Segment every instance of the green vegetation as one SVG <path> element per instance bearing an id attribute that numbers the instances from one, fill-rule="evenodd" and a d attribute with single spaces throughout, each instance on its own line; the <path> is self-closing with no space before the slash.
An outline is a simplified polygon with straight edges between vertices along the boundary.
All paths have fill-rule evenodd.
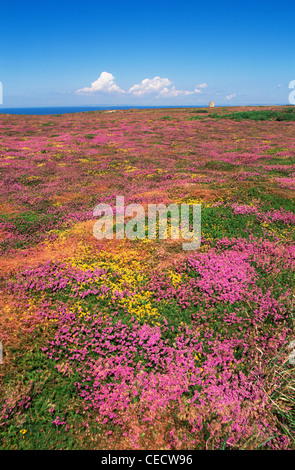
<path id="1" fill-rule="evenodd" d="M 270 109 L 266 110 L 260 110 L 236 112 L 226 114 L 216 113 L 211 113 L 208 117 L 218 120 L 221 119 L 230 119 L 236 121 L 243 121 L 247 120 L 260 121 L 295 121 L 295 107 L 282 108 L 284 109 L 274 110 Z M 192 116 L 189 120 L 201 119 L 201 116 L 195 115 L 197 116 Z M 198 110 L 194 113 L 200 113 L 207 112 L 206 110 Z"/>

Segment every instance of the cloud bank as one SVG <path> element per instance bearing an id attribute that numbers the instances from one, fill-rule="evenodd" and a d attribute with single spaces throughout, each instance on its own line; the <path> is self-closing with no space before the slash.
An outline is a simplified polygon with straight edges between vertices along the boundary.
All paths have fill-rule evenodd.
<path id="1" fill-rule="evenodd" d="M 194 90 L 179 90 L 172 86 L 172 82 L 167 78 L 163 78 L 156 76 L 151 79 L 149 78 L 143 79 L 140 83 L 136 83 L 127 90 L 123 90 L 116 84 L 114 76 L 110 73 L 104 71 L 94 82 L 92 82 L 90 87 L 85 87 L 74 92 L 81 95 L 99 93 L 112 93 L 127 94 L 140 97 L 148 95 L 156 95 L 156 97 L 172 97 L 192 95 L 201 93 L 203 89 L 207 87 L 207 83 L 202 83 L 196 86 Z"/>

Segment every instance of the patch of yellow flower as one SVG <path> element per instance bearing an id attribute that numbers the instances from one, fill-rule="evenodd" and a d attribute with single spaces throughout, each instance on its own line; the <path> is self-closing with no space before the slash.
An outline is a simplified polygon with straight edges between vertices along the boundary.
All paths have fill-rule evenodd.
<path id="1" fill-rule="evenodd" d="M 125 297 L 122 299 L 118 299 L 118 304 L 125 307 L 130 315 L 134 316 L 140 319 L 150 319 L 152 316 L 154 319 L 159 317 L 159 313 L 157 308 L 153 307 L 149 299 L 152 295 L 152 292 L 148 291 L 137 293 L 130 297 Z"/>
<path id="2" fill-rule="evenodd" d="M 178 273 L 176 273 L 172 271 L 168 271 L 171 280 L 171 284 L 175 287 L 176 287 L 180 284 L 183 279 L 182 275 Z"/>

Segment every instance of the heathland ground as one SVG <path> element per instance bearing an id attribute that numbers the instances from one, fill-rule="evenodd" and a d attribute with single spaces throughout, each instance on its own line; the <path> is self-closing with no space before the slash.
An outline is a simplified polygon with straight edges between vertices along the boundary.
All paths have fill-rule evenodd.
<path id="1" fill-rule="evenodd" d="M 3 362 L 0 366 L 1 387 L 0 436 L 2 449 L 294 449 L 295 413 L 294 370 L 288 346 L 294 338 L 294 310 L 295 138 L 294 107 L 276 107 L 132 110 L 41 116 L 0 115 L 0 289 L 0 340 L 3 346 Z M 93 209 L 99 202 L 114 204 L 117 195 L 124 196 L 126 203 L 202 204 L 202 242 L 199 250 L 183 251 L 181 240 L 97 240 L 93 235 Z"/>

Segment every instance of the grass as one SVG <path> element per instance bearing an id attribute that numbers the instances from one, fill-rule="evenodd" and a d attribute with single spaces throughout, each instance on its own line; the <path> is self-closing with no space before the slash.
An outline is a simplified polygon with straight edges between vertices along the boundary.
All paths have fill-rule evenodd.
<path id="1" fill-rule="evenodd" d="M 247 111 L 235 112 L 226 114 L 214 113 L 210 113 L 209 117 L 216 120 L 223 119 L 228 119 L 240 122 L 241 121 L 283 121 L 290 122 L 295 121 L 295 108 L 294 107 L 281 110 L 261 110 Z M 198 116 L 192 116 L 189 120 L 199 119 L 202 117 Z"/>

